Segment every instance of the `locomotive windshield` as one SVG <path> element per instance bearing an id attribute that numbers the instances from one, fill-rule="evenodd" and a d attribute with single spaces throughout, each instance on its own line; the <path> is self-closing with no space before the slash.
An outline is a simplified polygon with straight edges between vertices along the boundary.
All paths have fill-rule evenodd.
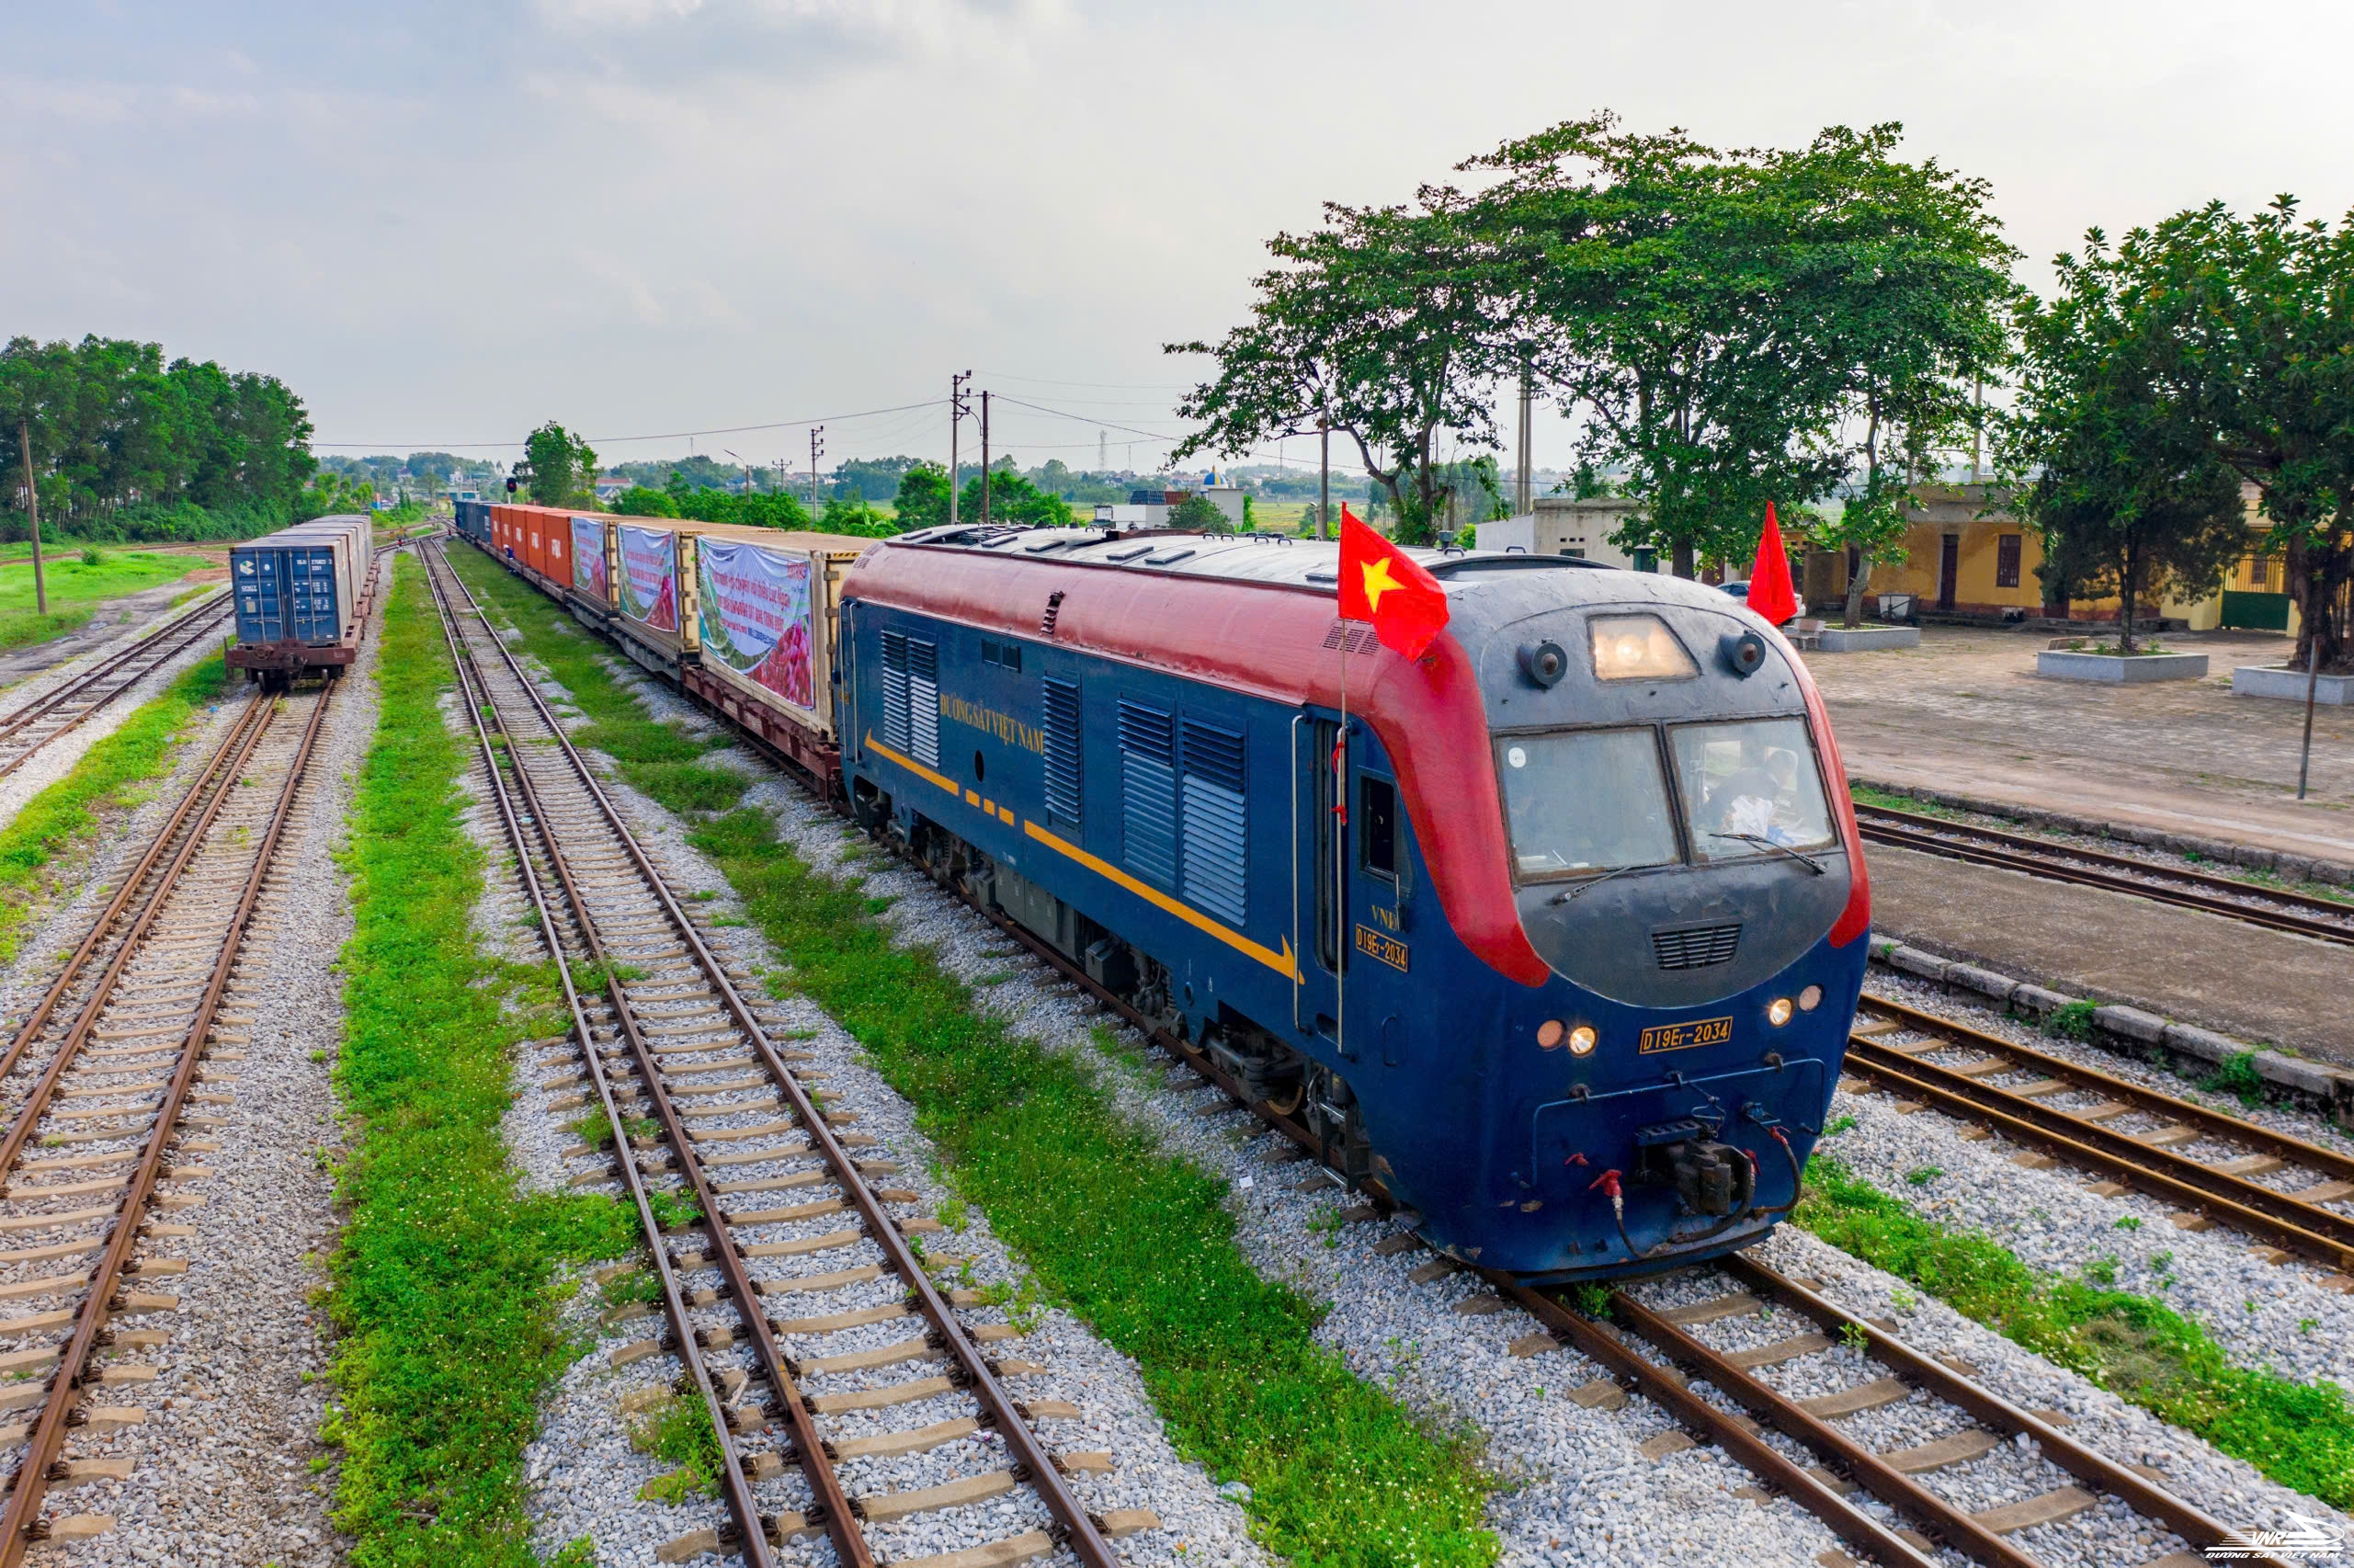
<path id="1" fill-rule="evenodd" d="M 1767 852 L 1768 845 L 1800 850 L 1830 846 L 1836 837 L 1803 720 L 1786 718 L 1674 727 L 1669 733 L 1685 814 L 1692 831 L 1694 859 L 1704 862 Z"/>
<path id="2" fill-rule="evenodd" d="M 1522 881 L 1580 877 L 1681 862 L 1688 858 L 1670 802 L 1658 729 L 1647 726 L 1507 736 L 1498 746 L 1499 771 L 1517 871 Z M 1795 717 L 1672 726 L 1666 733 L 1692 862 L 1702 864 L 1774 852 L 1824 848 L 1837 842 L 1804 721 Z"/>
<path id="3" fill-rule="evenodd" d="M 1676 862 L 1679 857 L 1655 731 L 1648 727 L 1510 737 L 1501 747 L 1501 776 L 1516 863 L 1523 879 L 1568 876 Z"/>

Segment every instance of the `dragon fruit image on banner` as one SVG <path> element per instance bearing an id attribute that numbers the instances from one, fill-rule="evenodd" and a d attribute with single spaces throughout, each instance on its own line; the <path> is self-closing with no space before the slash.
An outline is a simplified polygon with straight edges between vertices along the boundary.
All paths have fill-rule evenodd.
<path id="1" fill-rule="evenodd" d="M 624 615 L 655 630 L 676 632 L 679 630 L 676 535 L 666 530 L 646 529 L 625 525 L 620 528 L 620 605 Z"/>
<path id="2" fill-rule="evenodd" d="M 609 602 L 602 522 L 588 517 L 574 517 L 571 520 L 573 545 L 573 585 L 574 589 Z"/>
<path id="3" fill-rule="evenodd" d="M 774 552 L 754 545 L 724 542 L 704 536 L 697 548 L 702 653 L 797 708 L 813 710 L 811 611 L 812 562 L 807 557 Z"/>

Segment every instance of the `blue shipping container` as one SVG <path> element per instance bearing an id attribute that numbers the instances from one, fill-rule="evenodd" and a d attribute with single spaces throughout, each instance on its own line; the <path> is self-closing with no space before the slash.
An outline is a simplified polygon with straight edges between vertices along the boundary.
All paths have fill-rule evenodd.
<path id="1" fill-rule="evenodd" d="M 294 641 L 312 645 L 338 642 L 343 631 L 333 548 L 322 545 L 245 550 L 235 552 L 234 577 L 237 594 L 237 639 L 245 644 Z"/>

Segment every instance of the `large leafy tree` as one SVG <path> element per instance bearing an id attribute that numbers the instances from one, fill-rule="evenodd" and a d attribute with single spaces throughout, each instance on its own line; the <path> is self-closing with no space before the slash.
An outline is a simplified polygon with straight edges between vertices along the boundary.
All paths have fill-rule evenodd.
<path id="1" fill-rule="evenodd" d="M 2215 451 L 2170 370 L 2178 354 L 2175 301 L 2134 283 L 2096 231 L 2081 256 L 2059 259 L 2059 289 L 2051 302 L 2023 302 L 2019 398 L 2004 431 L 2003 461 L 2019 476 L 2012 506 L 2042 538 L 2046 557 L 2039 569 L 2049 598 L 2118 594 L 2121 652 L 2134 652 L 2133 622 L 2140 608 L 2168 590 L 2196 597 L 2212 591 L 2246 547 L 2247 531 L 2238 477 Z"/>
<path id="2" fill-rule="evenodd" d="M 990 474 L 989 514 L 993 521 L 1039 527 L 1068 526 L 1075 519 L 1072 506 L 1060 496 L 1045 492 L 1021 473 L 1008 467 L 994 469 Z M 981 476 L 977 473 L 965 483 L 960 497 L 960 520 L 977 523 L 983 517 Z M 910 470 L 907 478 L 913 478 L 917 470 Z"/>
<path id="3" fill-rule="evenodd" d="M 2336 224 L 2299 220 L 2295 199 L 2284 196 L 2258 213 L 2241 219 L 2219 203 L 2180 213 L 2148 232 L 2134 230 L 2113 251 L 2099 245 L 2063 266 L 2064 286 L 2125 296 L 2163 329 L 2152 369 L 2185 433 L 2257 489 L 2269 528 L 2266 548 L 2284 557 L 2288 587 L 2302 614 L 2294 665 L 2339 672 L 2354 670 L 2349 581 L 2354 581 L 2354 213 Z"/>
<path id="4" fill-rule="evenodd" d="M 597 455 L 583 438 L 573 436 L 559 423 L 552 421 L 531 432 L 525 441 L 525 460 L 529 469 L 528 492 L 534 504 L 553 507 L 592 505 L 597 473 Z"/>
<path id="5" fill-rule="evenodd" d="M 895 513 L 901 528 L 912 530 L 944 525 L 948 520 L 950 483 L 945 465 L 918 460 L 903 473 L 895 497 Z"/>
<path id="6" fill-rule="evenodd" d="M 1427 187 L 1411 206 L 1356 208 L 1328 203 L 1323 226 L 1309 234 L 1279 233 L 1268 247 L 1279 265 L 1258 277 L 1249 318 L 1215 345 L 1201 341 L 1167 345 L 1166 352 L 1211 356 L 1218 372 L 1182 399 L 1178 412 L 1201 427 L 1172 452 L 1172 463 L 1208 450 L 1232 459 L 1272 439 L 1314 431 L 1322 421 L 1354 444 L 1363 467 L 1390 501 L 1401 541 L 1427 542 L 1450 498 L 1449 448 L 1495 448 L 1491 387 L 1506 339 L 1503 281 L 1494 246 L 1473 222 L 1474 204 L 1450 187 Z"/>
<path id="7" fill-rule="evenodd" d="M 1683 576 L 1703 557 L 1741 559 L 1754 550 L 1767 502 L 1797 506 L 1821 498 L 1861 467 L 1864 500 L 1840 540 L 1882 555 L 1902 533 L 1903 495 L 1891 481 L 1968 415 L 1968 384 L 1999 356 L 2010 253 L 1988 210 L 1984 183 L 1893 156 L 1901 127 L 1830 128 L 1803 150 L 1718 152 L 1679 131 L 1635 135 L 1604 114 L 1511 142 L 1467 165 L 1499 176 L 1481 200 L 1479 222 L 1517 278 L 1512 312 L 1518 357 L 1583 420 L 1584 461 L 1622 473 L 1621 491 L 1643 503 L 1619 542 L 1665 551 Z"/>

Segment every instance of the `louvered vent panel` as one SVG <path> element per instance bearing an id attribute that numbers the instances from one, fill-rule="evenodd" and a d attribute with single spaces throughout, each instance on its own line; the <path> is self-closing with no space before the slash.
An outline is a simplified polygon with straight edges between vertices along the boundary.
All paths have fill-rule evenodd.
<path id="1" fill-rule="evenodd" d="M 1743 926 L 1739 923 L 1654 932 L 1651 938 L 1657 965 L 1663 970 L 1685 970 L 1711 967 L 1730 961 L 1736 953 Z"/>
<path id="2" fill-rule="evenodd" d="M 1044 796 L 1050 822 L 1075 827 L 1082 822 L 1082 760 L 1079 689 L 1076 684 L 1050 678 L 1044 680 L 1041 722 L 1044 753 Z"/>
<path id="3" fill-rule="evenodd" d="M 1244 741 L 1241 734 L 1188 721 L 1183 723 L 1181 893 L 1189 902 L 1238 926 L 1245 920 L 1246 904 L 1245 808 L 1245 788 Z"/>
<path id="4" fill-rule="evenodd" d="M 909 754 L 929 767 L 938 767 L 940 762 L 937 673 L 937 645 L 933 642 L 910 639 L 907 642 L 909 725 Z"/>
<path id="5" fill-rule="evenodd" d="M 905 754 L 909 746 L 909 688 L 907 639 L 901 633 L 886 632 L 881 635 L 884 699 L 882 729 L 884 744 Z"/>
<path id="6" fill-rule="evenodd" d="M 1177 881 L 1177 801 L 1173 721 L 1168 713 L 1123 701 L 1118 707 L 1122 770 L 1123 856 L 1130 869 L 1166 887 Z"/>

